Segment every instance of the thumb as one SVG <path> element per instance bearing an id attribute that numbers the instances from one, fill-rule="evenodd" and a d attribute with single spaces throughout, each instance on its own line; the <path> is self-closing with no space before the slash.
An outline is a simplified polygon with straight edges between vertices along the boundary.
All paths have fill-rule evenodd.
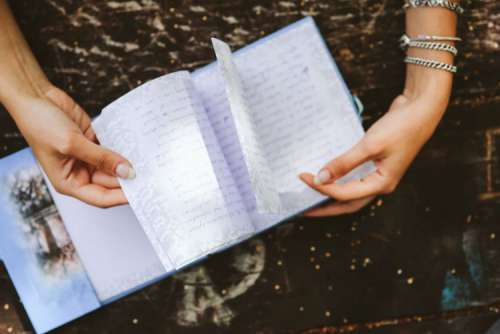
<path id="1" fill-rule="evenodd" d="M 317 185 L 332 183 L 334 180 L 338 179 L 347 174 L 352 170 L 365 162 L 369 161 L 374 156 L 366 148 L 365 142 L 363 139 L 346 152 L 342 154 L 325 165 L 314 177 L 313 182 Z"/>
<path id="2" fill-rule="evenodd" d="M 110 175 L 119 177 L 123 179 L 131 179 L 135 178 L 135 172 L 130 162 L 120 155 L 95 143 L 87 138 L 82 133 L 77 135 L 74 135 L 70 141 L 69 149 L 65 150 L 65 153 L 73 157 L 83 161 Z"/>

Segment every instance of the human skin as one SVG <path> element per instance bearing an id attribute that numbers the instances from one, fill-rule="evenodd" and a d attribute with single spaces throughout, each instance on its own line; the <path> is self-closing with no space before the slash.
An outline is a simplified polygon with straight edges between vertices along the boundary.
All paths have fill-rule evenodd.
<path id="1" fill-rule="evenodd" d="M 63 91 L 50 83 L 40 67 L 24 38 L 5 0 L 0 0 L 0 74 L 0 103 L 5 107 L 16 123 L 54 187 L 58 192 L 75 197 L 89 204 L 100 207 L 109 207 L 127 203 L 116 176 L 126 179 L 133 178 L 135 174 L 131 164 L 122 156 L 99 145 L 88 115 L 76 102 Z"/>
<path id="2" fill-rule="evenodd" d="M 310 217 L 333 216 L 358 211 L 372 201 L 376 196 L 393 192 L 404 174 L 424 144 L 429 140 L 443 116 L 448 104 L 451 92 L 453 75 L 449 72 L 408 64 L 406 70 L 406 81 L 402 93 L 395 98 L 386 113 L 370 127 L 362 139 L 350 150 L 329 162 L 315 174 L 303 173 L 299 175 L 302 181 L 317 191 L 335 200 L 323 206 L 309 210 L 305 215 Z M 406 34 L 413 37 L 419 35 L 456 36 L 457 15 L 453 12 L 442 8 L 415 8 L 407 10 L 406 19 Z M 344 184 L 335 183 L 335 181 L 363 163 L 372 160 L 377 170 L 360 180 L 355 180 Z M 410 56 L 432 59 L 447 63 L 453 63 L 453 56 L 448 52 L 411 48 L 406 52 Z"/>
<path id="3" fill-rule="evenodd" d="M 63 91 L 51 84 L 41 69 L 20 31 L 5 0 L 0 0 L 0 87 L 0 103 L 5 106 L 34 152 L 56 190 L 96 206 L 107 207 L 123 204 L 127 202 L 116 177 L 129 178 L 134 176 L 133 168 L 125 158 L 98 145 L 89 117 L 81 107 Z M 451 91 L 452 73 L 411 65 L 407 65 L 405 86 L 401 94 L 395 98 L 388 111 L 367 132 L 361 141 L 350 150 L 326 164 L 322 170 L 328 172 L 329 177 L 321 182 L 314 182 L 315 174 L 301 173 L 300 178 L 312 188 L 337 200 L 324 206 L 308 211 L 307 216 L 323 216 L 343 214 L 357 211 L 371 201 L 378 195 L 392 192 L 417 154 L 433 133 L 446 109 Z M 406 33 L 410 36 L 422 34 L 452 36 L 456 35 L 456 13 L 440 8 L 408 9 L 406 17 Z M 376 162 L 377 170 L 363 179 L 345 184 L 336 184 L 335 180 L 346 174 L 360 164 L 369 160 Z M 453 63 L 453 58 L 449 53 L 429 50 L 411 48 L 407 55 L 433 59 Z"/>

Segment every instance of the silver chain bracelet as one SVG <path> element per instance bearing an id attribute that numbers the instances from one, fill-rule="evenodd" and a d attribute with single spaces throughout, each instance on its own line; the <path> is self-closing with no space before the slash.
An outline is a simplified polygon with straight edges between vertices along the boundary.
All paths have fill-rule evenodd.
<path id="1" fill-rule="evenodd" d="M 421 48 L 439 51 L 443 51 L 448 52 L 455 56 L 458 54 L 458 49 L 453 46 L 445 43 L 435 42 L 429 42 L 413 41 L 407 46 L 410 47 Z"/>
<path id="2" fill-rule="evenodd" d="M 404 60 L 405 63 L 417 65 L 422 66 L 429 68 L 447 71 L 452 73 L 456 73 L 457 71 L 457 67 L 453 65 L 438 61 L 434 60 L 416 57 L 407 56 Z"/>
<path id="3" fill-rule="evenodd" d="M 428 49 L 432 50 L 448 52 L 455 56 L 458 54 L 457 48 L 449 44 L 445 43 L 428 40 L 422 40 L 409 38 L 407 35 L 403 35 L 400 39 L 400 45 L 403 50 L 406 50 L 411 47 Z"/>
<path id="4" fill-rule="evenodd" d="M 441 7 L 455 12 L 458 14 L 463 14 L 464 10 L 459 4 L 451 1 L 445 0 L 406 0 L 406 4 L 402 7 L 405 9 L 411 8 L 426 7 Z"/>

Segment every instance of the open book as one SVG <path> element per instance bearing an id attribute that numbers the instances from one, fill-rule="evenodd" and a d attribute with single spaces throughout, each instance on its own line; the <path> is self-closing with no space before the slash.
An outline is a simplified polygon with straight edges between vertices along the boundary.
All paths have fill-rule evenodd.
<path id="1" fill-rule="evenodd" d="M 43 332 L 108 303 L 147 284 L 166 276 L 213 253 L 218 252 L 294 216 L 324 200 L 323 196 L 307 187 L 296 176 L 303 171 L 317 172 L 327 161 L 346 151 L 361 139 L 363 130 L 351 96 L 313 20 L 306 18 L 233 53 L 225 43 L 212 39 L 217 61 L 191 73 L 185 71 L 168 74 L 144 84 L 107 106 L 92 124 L 101 143 L 131 160 L 137 175 L 135 179 L 119 181 L 131 205 L 105 210 L 91 207 L 54 191 L 48 182 L 48 190 L 61 217 L 81 273 L 79 295 L 71 293 L 70 283 L 64 299 L 56 294 L 39 293 L 48 288 L 38 280 L 26 285 L 26 275 L 39 275 L 19 264 L 19 252 L 28 252 L 26 247 L 15 247 L 5 233 L 15 233 L 8 223 L 0 223 L 0 253 L 23 300 L 37 330 Z M 37 166 L 29 151 L 24 151 L 0 161 L 0 175 L 17 175 L 16 171 Z M 7 208 L 13 197 L 4 199 L 0 212 L 6 221 L 26 220 L 30 216 Z M 355 170 L 338 182 L 361 177 L 373 168 L 369 162 Z M 58 300 L 51 312 L 44 314 L 40 306 Z M 74 276 L 63 275 L 63 279 L 72 282 Z M 29 295 L 38 288 L 37 299 Z"/>

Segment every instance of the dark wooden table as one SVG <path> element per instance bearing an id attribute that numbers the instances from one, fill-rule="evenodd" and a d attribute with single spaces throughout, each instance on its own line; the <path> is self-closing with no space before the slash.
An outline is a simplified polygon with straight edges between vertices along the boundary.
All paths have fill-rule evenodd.
<path id="1" fill-rule="evenodd" d="M 464 39 L 458 59 L 459 71 L 449 109 L 435 135 L 422 151 L 394 194 L 380 199 L 358 214 L 329 219 L 298 219 L 226 252 L 182 273 L 117 302 L 56 331 L 60 333 L 423 333 L 483 333 L 499 318 L 500 294 L 500 69 L 499 53 L 500 33 L 500 4 L 494 0 L 483 0 L 466 4 L 467 12 L 460 20 L 460 32 Z M 404 65 L 396 42 L 405 27 L 401 1 L 384 0 L 288 1 L 193 1 L 139 0 L 132 1 L 10 0 L 11 4 L 31 46 L 50 79 L 77 99 L 91 115 L 96 115 L 103 106 L 145 81 L 171 71 L 195 68 L 214 59 L 208 37 L 217 35 L 238 48 L 306 15 L 314 16 L 351 88 L 365 104 L 365 123 L 367 127 L 384 113 L 392 98 L 400 92 L 404 78 Z M 0 268 L 0 333 L 31 331 L 30 327 L 5 270 Z M 0 114 L 0 155 L 6 155 L 26 146 L 10 117 L 2 110 Z M 248 260 L 262 267 L 260 272 L 246 272 L 240 264 Z"/>

